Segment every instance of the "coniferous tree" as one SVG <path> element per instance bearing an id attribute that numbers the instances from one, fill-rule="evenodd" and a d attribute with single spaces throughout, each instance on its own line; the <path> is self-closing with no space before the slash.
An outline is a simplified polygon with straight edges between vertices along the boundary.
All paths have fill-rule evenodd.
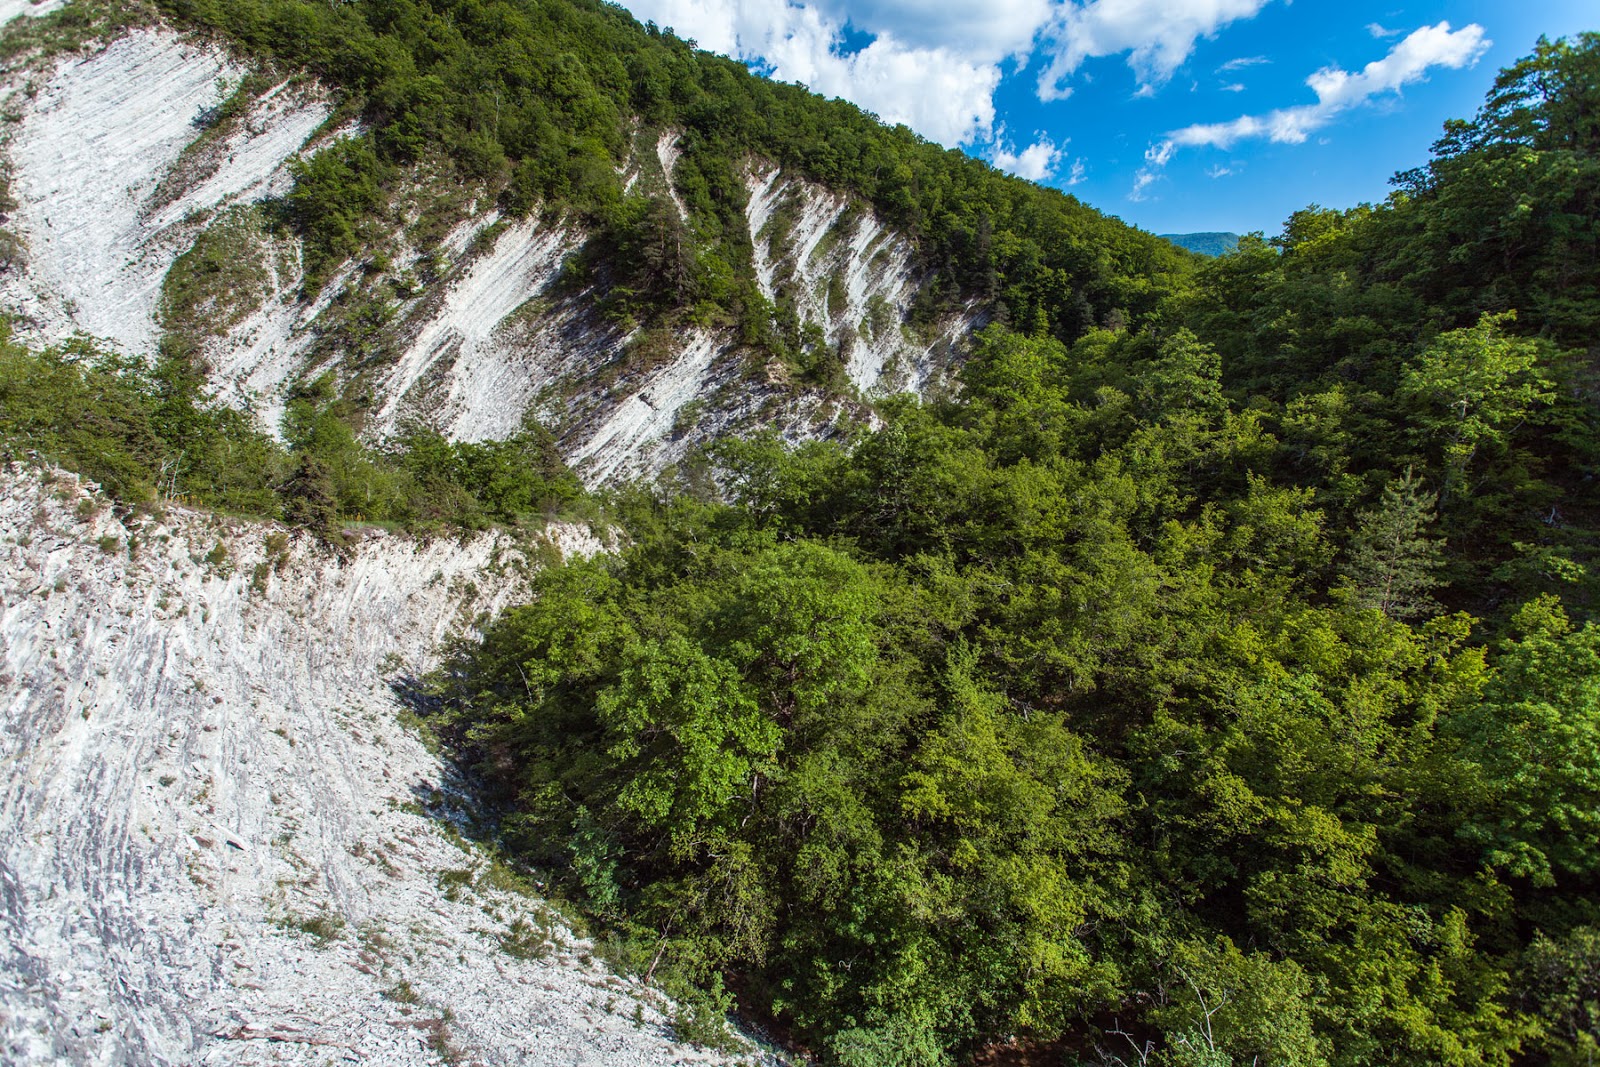
<path id="1" fill-rule="evenodd" d="M 1409 467 L 1403 476 L 1388 483 L 1377 505 L 1362 515 L 1350 545 L 1345 573 L 1358 606 L 1376 609 L 1391 618 L 1406 620 L 1425 615 L 1439 608 L 1430 591 L 1443 583 L 1436 575 L 1443 563 L 1440 545 L 1429 537 L 1426 530 L 1435 517 L 1436 494 L 1427 491 Z"/>
<path id="2" fill-rule="evenodd" d="M 325 462 L 314 453 L 302 453 L 294 474 L 283 489 L 285 519 L 289 522 L 306 527 L 325 540 L 332 539 L 337 524 L 338 510 L 332 477 Z"/>

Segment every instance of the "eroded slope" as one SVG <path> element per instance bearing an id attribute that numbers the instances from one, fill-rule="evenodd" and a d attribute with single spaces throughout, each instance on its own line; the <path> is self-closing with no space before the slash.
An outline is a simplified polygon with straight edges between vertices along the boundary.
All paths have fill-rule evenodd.
<path id="1" fill-rule="evenodd" d="M 124 521 L 72 478 L 15 470 L 0 476 L 0 986 L 0 1059 L 17 1063 L 433 1063 L 450 1054 L 480 1064 L 656 1064 L 716 1061 L 710 1054 L 672 1044 L 653 996 L 605 971 L 541 904 L 500 884 L 484 856 L 449 830 L 450 780 L 444 767 L 395 718 L 401 708 L 386 679 L 430 667 L 442 638 L 521 594 L 522 548 L 495 534 L 460 543 L 371 536 L 341 556 L 272 525 L 224 521 L 172 508 L 161 521 Z M 553 536 L 566 552 L 599 548 L 583 530 L 558 529 Z"/>
<path id="2" fill-rule="evenodd" d="M 292 188 L 292 163 L 355 131 L 334 122 L 331 95 L 309 83 L 284 81 L 216 47 L 153 26 L 40 67 L 21 64 L 6 75 L 10 105 L 19 117 L 5 141 L 16 208 L 4 222 L 23 250 L 0 283 L 0 300 L 34 340 L 53 344 L 81 331 L 131 354 L 153 359 L 164 334 L 175 331 L 206 360 L 218 399 L 253 412 L 263 429 L 277 433 L 287 394 L 297 383 L 328 371 L 371 404 L 366 435 L 377 443 L 417 419 L 459 440 L 510 436 L 531 413 L 555 430 L 563 453 L 590 484 L 656 473 L 711 436 L 775 424 L 792 438 L 830 433 L 841 409 L 820 389 L 792 385 L 724 329 L 684 329 L 664 359 L 630 363 L 631 331 L 599 315 L 600 283 L 563 284 L 563 265 L 592 235 L 557 212 L 502 220 L 479 189 L 442 189 L 423 167 L 398 195 L 402 224 L 308 293 L 301 244 L 267 204 Z M 751 161 L 748 218 L 760 290 L 818 329 L 861 397 L 925 387 L 947 369 L 974 319 L 959 316 L 932 328 L 908 330 L 909 308 L 924 278 L 908 243 L 851 200 Z M 672 130 L 640 131 L 629 177 L 686 207 L 672 185 L 681 150 Z"/>

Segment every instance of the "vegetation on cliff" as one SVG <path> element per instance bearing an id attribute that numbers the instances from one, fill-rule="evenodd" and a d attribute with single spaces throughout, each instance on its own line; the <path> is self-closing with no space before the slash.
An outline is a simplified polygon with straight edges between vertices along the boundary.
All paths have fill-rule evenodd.
<path id="1" fill-rule="evenodd" d="M 306 160 L 278 216 L 307 240 L 311 285 L 364 250 L 406 170 L 423 159 L 492 190 L 507 211 L 579 212 L 601 236 L 585 258 L 617 315 L 655 323 L 721 321 L 756 349 L 790 356 L 813 341 L 754 285 L 743 169 L 758 155 L 857 197 L 914 240 L 927 270 L 921 313 L 971 304 L 995 320 L 974 342 L 957 397 L 884 402 L 881 429 L 789 450 L 771 438 L 721 442 L 702 462 L 611 502 L 629 547 L 543 572 L 532 604 L 508 612 L 440 678 L 441 727 L 503 808 L 506 840 L 604 921 L 646 972 L 778 1024 L 829 1064 L 935 1067 L 1016 1038 L 1085 1061 L 1173 1065 L 1592 1064 L 1600 1041 L 1600 645 L 1596 605 L 1600 212 L 1600 35 L 1538 45 L 1380 206 L 1296 212 L 1281 234 L 1204 263 L 1079 204 L 712 56 L 587 0 L 162 0 L 168 16 L 341 86 L 364 131 Z M 358 446 L 349 402 L 315 381 L 292 397 L 281 447 L 198 400 L 199 370 L 173 351 L 152 370 L 70 348 L 41 355 L 0 347 L 0 424 L 6 444 L 82 468 L 132 499 L 160 490 L 330 528 L 336 516 L 476 522 L 537 511 L 576 492 L 536 429 L 505 444 L 453 445 L 421 430 L 386 457 Z M 681 130 L 680 217 L 659 192 L 626 193 L 619 170 L 640 130 Z"/>
<path id="2" fill-rule="evenodd" d="M 414 530 L 483 528 L 491 523 L 540 522 L 580 499 L 582 487 L 562 462 L 548 433 L 535 424 L 504 441 L 450 442 L 425 427 L 415 427 L 382 451 L 363 445 L 353 432 L 348 403 L 337 399 L 326 376 L 300 388 L 290 397 L 281 442 L 257 430 L 249 414 L 206 401 L 202 379 L 188 361 L 168 356 L 152 366 L 78 341 L 40 353 L 14 341 L 7 330 L 0 334 L 0 459 L 29 458 L 83 472 L 119 500 L 134 505 L 173 499 L 230 512 L 291 521 L 336 542 L 342 535 L 342 524 L 353 521 L 388 523 Z"/>
<path id="3" fill-rule="evenodd" d="M 932 273 L 925 290 L 926 311 L 971 300 L 1030 330 L 1046 328 L 1066 341 L 1107 322 L 1142 321 L 1187 267 L 1187 257 L 1166 242 L 1108 218 L 1064 194 L 1001 174 L 961 153 L 926 142 L 904 127 L 886 127 L 854 106 L 755 76 L 738 63 L 703 52 L 598 0 L 366 0 L 334 5 L 303 0 L 162 0 L 163 9 L 183 22 L 210 27 L 250 51 L 312 72 L 348 93 L 347 106 L 365 118 L 368 132 L 314 158 L 304 168 L 287 207 L 323 268 L 360 251 L 364 224 L 411 163 L 443 152 L 466 180 L 486 182 L 509 211 L 573 210 L 597 225 L 613 252 L 666 247 L 672 254 L 604 256 L 613 301 L 645 318 L 690 309 L 732 317 L 752 341 L 771 347 L 804 345 L 802 332 L 761 296 L 752 271 L 743 168 L 756 155 L 860 199 L 894 228 L 916 240 Z M 662 190 L 626 192 L 622 175 L 639 128 L 680 130 L 682 153 L 675 169 L 675 192 L 689 213 L 685 222 Z"/>
<path id="4" fill-rule="evenodd" d="M 447 728 L 507 809 L 507 837 L 657 963 L 786 1026 L 828 1063 L 939 1065 L 1015 1037 L 1094 1062 L 1189 1064 L 1588 1064 L 1599 1041 L 1600 634 L 1595 607 L 1597 198 L 1600 194 L 1600 35 L 1547 44 L 1503 75 L 1476 121 L 1450 125 L 1429 166 L 1404 176 L 1384 206 L 1298 212 L 1273 242 L 1255 238 L 1166 288 L 1133 329 L 1089 329 L 1073 340 L 993 326 L 978 338 L 957 400 L 884 405 L 885 427 L 846 444 L 723 443 L 711 458 L 723 501 L 695 477 L 627 500 L 628 550 L 545 573 L 534 604 L 507 613 L 449 675 Z"/>

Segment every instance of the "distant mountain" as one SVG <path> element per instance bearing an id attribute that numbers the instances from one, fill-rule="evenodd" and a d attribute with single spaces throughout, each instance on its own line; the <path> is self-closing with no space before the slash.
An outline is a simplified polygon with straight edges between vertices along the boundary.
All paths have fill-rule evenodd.
<path id="1" fill-rule="evenodd" d="M 1218 256 L 1233 251 L 1237 247 L 1240 235 L 1230 232 L 1198 232 L 1183 234 L 1163 234 L 1159 235 L 1170 242 L 1197 254 L 1209 256 Z"/>

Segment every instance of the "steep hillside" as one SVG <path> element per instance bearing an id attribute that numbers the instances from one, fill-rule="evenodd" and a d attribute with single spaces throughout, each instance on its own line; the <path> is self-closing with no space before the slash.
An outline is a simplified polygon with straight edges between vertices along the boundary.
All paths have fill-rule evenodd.
<path id="1" fill-rule="evenodd" d="M 0 305 L 20 318 L 29 339 L 51 344 L 79 331 L 151 360 L 159 355 L 203 367 L 218 400 L 249 409 L 274 434 L 294 389 L 329 372 L 372 445 L 420 422 L 461 441 L 507 438 L 532 418 L 549 428 L 590 485 L 658 471 L 713 437 L 769 426 L 798 441 L 872 421 L 871 401 L 893 391 L 939 389 L 976 325 L 1009 319 L 1069 340 L 1100 324 L 1124 324 L 1153 314 L 1164 279 L 1189 269 L 1170 247 L 1059 194 L 1021 182 L 841 104 L 768 82 L 593 0 L 325 5 L 298 0 L 171 0 L 158 6 L 80 1 L 5 8 L 6 214 Z"/>
<path id="2" fill-rule="evenodd" d="M 52 339 L 78 329 L 138 352 L 153 352 L 158 336 L 162 286 L 174 259 L 194 245 L 210 218 L 234 206 L 285 193 L 292 180 L 285 164 L 329 118 L 330 108 L 320 94 L 299 92 L 282 80 L 243 102 L 224 118 L 225 86 L 243 84 L 246 71 L 216 51 L 186 46 L 169 33 L 141 30 L 90 55 L 64 59 L 40 78 L 29 71 L 12 91 L 31 97 L 8 145 L 14 198 L 13 230 L 26 246 L 26 271 L 10 271 L 7 296 Z"/>
<path id="3" fill-rule="evenodd" d="M 634 359 L 642 330 L 604 317 L 600 284 L 571 284 L 562 268 L 591 237 L 582 220 L 550 213 L 508 219 L 477 190 L 444 190 L 437 179 L 415 171 L 399 195 L 397 230 L 376 236 L 366 258 L 337 270 L 314 296 L 306 290 L 303 241 L 273 218 L 301 160 L 360 129 L 336 117 L 329 92 L 304 79 L 281 76 L 155 25 L 40 65 L 19 65 L 7 85 L 21 118 L 6 146 L 15 206 L 6 223 L 23 248 L 4 280 L 0 296 L 39 341 L 52 344 L 80 331 L 147 358 L 178 343 L 203 358 L 217 399 L 255 412 L 262 428 L 276 433 L 289 390 L 328 369 L 368 405 L 367 436 L 379 442 L 416 419 L 464 441 L 507 437 L 531 415 L 553 426 L 564 454 L 591 483 L 658 470 L 712 435 L 758 424 L 784 426 L 796 437 L 827 432 L 842 410 L 825 390 L 792 387 L 725 327 L 692 325 L 651 335 L 649 359 Z M 861 398 L 937 381 L 975 318 L 965 313 L 913 331 L 906 321 L 924 275 L 908 243 L 851 199 L 752 161 L 749 227 L 763 293 L 788 296 L 844 362 L 849 384 Z M 674 136 L 663 131 L 650 152 L 645 183 L 671 188 Z"/>
<path id="4" fill-rule="evenodd" d="M 6 1063 L 325 1063 L 330 1056 L 378 1063 L 595 1064 L 716 1063 L 720 1058 L 671 1043 L 661 998 L 591 960 L 592 947 L 452 828 L 464 818 L 449 771 L 395 720 L 402 708 L 389 682 L 429 668 L 441 641 L 521 595 L 528 545 L 490 534 L 462 543 L 375 536 L 338 555 L 278 526 L 220 520 L 174 508 L 161 518 L 119 518 L 105 499 L 72 477 L 11 470 L 0 474 L 0 757 L 8 783 L 0 798 L 0 1052 Z M 547 543 L 562 552 L 594 552 L 601 545 L 581 529 L 559 528 Z"/>
<path id="5" fill-rule="evenodd" d="M 1600 1044 L 1600 345 L 1600 34 L 1539 44 L 1381 205 L 1295 212 L 1279 235 L 1207 260 L 798 87 L 774 85 L 595 0 L 76 0 L 5 31 L 3 289 L 24 340 L 0 325 L 0 768 L 0 1018 L 11 1059 L 81 1062 L 467 1059 L 488 1062 L 657 1062 L 738 1010 L 834 1067 L 946 1067 L 999 1060 L 1197 1065 L 1589 1067 Z M 676 1009 L 597 969 L 525 881 L 454 837 L 492 811 L 497 845 L 595 924 L 608 956 L 694 1005 Z M 397 725 L 396 681 L 467 776 L 457 782 Z M 594 486 L 662 470 L 713 438 L 718 446 L 653 486 L 587 495 L 566 462 Z M 115 506 L 54 475 L 52 463 L 102 480 Z M 606 552 L 559 515 L 619 532 Z M 421 701 L 405 679 L 438 663 Z"/>

